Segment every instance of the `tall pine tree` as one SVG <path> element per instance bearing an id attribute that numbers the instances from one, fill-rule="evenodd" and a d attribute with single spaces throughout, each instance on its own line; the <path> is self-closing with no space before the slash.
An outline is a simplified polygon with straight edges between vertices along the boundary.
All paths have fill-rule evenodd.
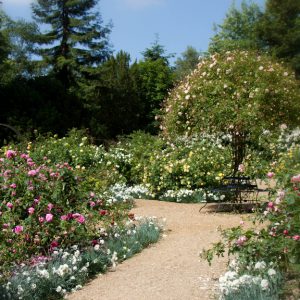
<path id="1" fill-rule="evenodd" d="M 50 67 L 59 79 L 67 88 L 73 85 L 77 78 L 82 76 L 83 73 L 87 72 L 88 68 L 99 64 L 106 60 L 111 53 L 108 39 L 111 29 L 111 25 L 104 25 L 100 13 L 95 10 L 99 0 L 37 0 L 32 4 L 33 16 L 34 20 L 40 24 L 48 25 L 45 31 L 35 36 L 35 40 L 40 46 L 37 52 L 42 57 L 42 61 L 46 69 Z"/>

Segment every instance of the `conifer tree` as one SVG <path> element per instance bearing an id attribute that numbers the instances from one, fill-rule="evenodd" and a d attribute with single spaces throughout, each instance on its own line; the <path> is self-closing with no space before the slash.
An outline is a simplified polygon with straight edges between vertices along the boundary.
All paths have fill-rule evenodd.
<path id="1" fill-rule="evenodd" d="M 106 60 L 111 53 L 108 38 L 111 29 L 111 25 L 104 25 L 100 13 L 96 11 L 99 0 L 37 0 L 32 4 L 33 16 L 34 20 L 40 24 L 49 26 L 43 32 L 35 36 L 35 40 L 40 46 L 36 52 L 42 57 L 42 62 L 47 70 L 51 69 L 66 87 L 70 87 L 75 82 L 76 78 L 80 77 L 83 73 L 87 72 L 89 67 L 95 66 Z"/>

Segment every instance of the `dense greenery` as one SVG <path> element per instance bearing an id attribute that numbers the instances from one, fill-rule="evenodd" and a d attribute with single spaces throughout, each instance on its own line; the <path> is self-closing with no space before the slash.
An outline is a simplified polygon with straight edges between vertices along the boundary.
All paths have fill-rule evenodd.
<path id="1" fill-rule="evenodd" d="M 285 61 L 290 64 L 299 78 L 300 30 L 300 19 L 299 15 L 300 11 L 300 0 L 290 1 L 266 0 L 265 11 L 255 3 L 248 4 L 245 0 L 242 2 L 240 10 L 233 5 L 226 15 L 226 17 L 221 25 L 216 26 L 216 33 L 211 41 L 209 49 L 211 53 L 222 50 L 232 50 L 237 48 L 248 49 L 256 49 L 268 52 L 276 57 Z"/>

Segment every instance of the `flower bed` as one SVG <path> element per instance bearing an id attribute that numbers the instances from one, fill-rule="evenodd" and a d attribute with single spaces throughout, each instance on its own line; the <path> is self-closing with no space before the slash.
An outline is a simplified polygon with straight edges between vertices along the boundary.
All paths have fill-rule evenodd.
<path id="1" fill-rule="evenodd" d="M 44 299 L 61 299 L 68 293 L 81 289 L 88 279 L 111 268 L 115 268 L 118 263 L 132 256 L 150 244 L 156 242 L 159 238 L 162 228 L 155 219 L 143 219 L 133 222 L 129 222 L 126 227 L 113 226 L 107 231 L 103 228 L 99 229 L 101 234 L 98 239 L 93 241 L 94 245 L 86 248 L 81 248 L 76 244 L 64 250 L 55 248 L 49 257 L 37 257 L 30 266 L 24 264 L 15 269 L 12 275 L 7 281 L 0 284 L 1 299 L 5 300 L 24 299 L 22 300 L 31 299 L 37 300 Z"/>

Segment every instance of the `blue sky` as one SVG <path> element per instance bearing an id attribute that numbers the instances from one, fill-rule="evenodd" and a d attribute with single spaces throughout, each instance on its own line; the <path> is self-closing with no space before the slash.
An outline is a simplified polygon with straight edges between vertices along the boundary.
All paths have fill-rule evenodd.
<path id="1" fill-rule="evenodd" d="M 185 50 L 188 45 L 194 46 L 197 50 L 206 51 L 211 37 L 213 36 L 213 23 L 221 23 L 233 0 L 101 0 L 99 6 L 103 19 L 105 23 L 112 21 L 113 27 L 110 39 L 115 51 L 124 50 L 130 53 L 132 59 L 141 59 L 141 52 L 151 45 L 155 39 L 155 35 L 158 34 L 160 42 L 165 48 L 168 53 L 175 53 L 177 57 Z M 14 19 L 19 18 L 30 19 L 31 14 L 30 7 L 31 0 L 2 0 L 4 11 Z M 252 0 L 262 6 L 264 6 L 265 0 Z M 235 0 L 236 6 L 240 6 L 241 0 Z"/>

